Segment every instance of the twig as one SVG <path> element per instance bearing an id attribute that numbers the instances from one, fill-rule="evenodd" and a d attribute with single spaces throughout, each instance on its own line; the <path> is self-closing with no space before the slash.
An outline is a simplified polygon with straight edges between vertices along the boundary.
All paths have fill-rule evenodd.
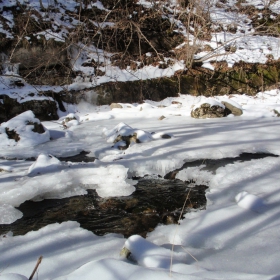
<path id="1" fill-rule="evenodd" d="M 29 280 L 32 280 L 33 277 L 36 272 L 36 271 L 38 268 L 42 260 L 43 256 L 40 256 L 37 261 L 36 265 L 30 277 L 29 276 Z"/>

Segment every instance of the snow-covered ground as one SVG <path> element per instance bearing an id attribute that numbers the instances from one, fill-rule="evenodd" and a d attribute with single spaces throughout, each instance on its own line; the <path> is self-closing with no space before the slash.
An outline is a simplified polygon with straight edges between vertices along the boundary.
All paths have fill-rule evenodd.
<path id="1" fill-rule="evenodd" d="M 142 104 L 121 104 L 123 108 L 111 110 L 109 106 L 94 106 L 84 102 L 76 106 L 68 106 L 69 119 L 75 116 L 76 120 L 65 122 L 67 128 L 62 125 L 65 115 L 59 121 L 43 122 L 46 132 L 53 140 L 37 137 L 28 142 L 27 133 L 34 133 L 26 123 L 31 120 L 36 121 L 33 115 L 29 113 L 1 125 L 2 129 L 9 126 L 25 136 L 23 144 L 19 142 L 1 140 L 0 181 L 0 223 L 10 223 L 23 216 L 15 207 L 27 200 L 35 200 L 65 197 L 85 193 L 88 188 L 96 189 L 99 195 L 105 197 L 132 194 L 136 180 L 130 180 L 133 175 L 157 174 L 162 175 L 182 166 L 185 162 L 200 159 L 216 159 L 237 156 L 243 152 L 280 154 L 280 120 L 275 111 L 280 112 L 280 90 L 260 92 L 257 96 L 238 95 L 213 97 L 208 101 L 212 104 L 225 100 L 237 103 L 243 110 L 243 115 L 237 117 L 232 115 L 218 119 L 194 119 L 190 117 L 190 110 L 208 98 L 185 95 L 175 98 L 168 98 L 160 102 L 147 101 Z M 208 185 L 206 210 L 189 212 L 179 225 L 160 225 L 144 239 L 138 236 L 133 236 L 127 239 L 115 234 L 99 237 L 81 227 L 74 221 L 49 225 L 37 231 L 30 232 L 23 236 L 13 236 L 11 232 L 0 237 L 0 279 L 28 279 L 35 265 L 38 257 L 42 255 L 43 259 L 35 275 L 36 279 L 150 279 L 258 279 L 280 279 L 279 259 L 280 193 L 279 189 L 280 173 L 280 159 L 276 156 L 244 162 L 237 162 L 220 167 L 213 173 L 203 169 L 204 165 L 184 169 L 177 174 L 177 179 L 190 180 Z M 128 135 L 135 132 L 141 136 L 142 143 L 136 143 L 125 150 L 119 150 L 112 140 L 116 134 Z M 92 163 L 62 163 L 56 157 L 77 154 L 83 149 L 99 159 Z M 124 247 L 131 251 L 134 261 L 128 260 L 120 253 Z M 32 162 L 22 160 L 32 156 L 38 159 Z M 162 134 L 171 135 L 169 139 L 161 138 Z M 38 145 L 33 144 L 38 138 Z"/>
<path id="2" fill-rule="evenodd" d="M 207 98 L 182 95 L 177 98 L 168 98 L 159 102 L 146 101 L 142 104 L 121 104 L 123 108 L 111 110 L 109 106 L 96 106 L 83 102 L 76 106 L 65 104 L 68 113 L 59 112 L 60 121 L 43 122 L 46 132 L 40 135 L 33 131 L 33 124 L 39 122 L 30 111 L 0 125 L 0 224 L 9 224 L 21 218 L 22 214 L 16 207 L 27 200 L 37 200 L 66 197 L 85 194 L 87 189 L 95 189 L 101 197 L 130 195 L 135 190 L 133 176 L 164 175 L 190 161 L 236 157 L 242 153 L 269 153 L 280 156 L 280 89 L 259 93 L 253 98 L 245 94 Z M 184 169 L 176 175 L 177 180 L 190 180 L 208 186 L 206 210 L 188 213 L 179 225 L 160 225 L 144 239 L 139 236 L 132 236 L 126 240 L 122 235 L 110 234 L 100 237 L 82 228 L 74 221 L 50 225 L 22 236 L 15 236 L 10 232 L 0 236 L 0 280 L 26 280 L 31 274 L 40 255 L 43 259 L 33 279 L 76 279 L 126 280 L 203 279 L 280 279 L 279 257 L 280 227 L 280 158 L 272 157 L 225 165 L 212 172 L 203 169 L 204 165 Z M 248 16 L 228 9 L 238 3 L 233 0 L 224 5 L 212 6 L 210 10 L 212 23 L 223 30 L 212 33 L 209 41 L 198 42 L 203 46 L 210 45 L 212 51 L 198 53 L 196 58 L 203 60 L 204 66 L 213 69 L 213 61 L 227 61 L 229 67 L 240 61 L 251 63 L 266 63 L 269 56 L 276 60 L 280 57 L 279 38 L 257 33 Z M 77 77 L 67 89 L 89 88 L 110 81 L 123 81 L 171 76 L 178 70 L 186 69 L 184 61 L 177 61 L 167 69 L 161 69 L 157 66 L 147 66 L 133 71 L 129 68 L 121 69 L 110 64 L 110 54 L 93 46 L 81 46 L 84 52 L 73 50 L 73 69 L 81 71 L 90 77 L 95 69 L 81 66 L 88 59 L 98 58 L 98 62 L 104 62 L 106 75 L 91 80 Z M 64 41 L 70 29 L 78 25 L 78 19 L 70 20 L 69 11 L 76 12 L 77 2 L 73 0 L 61 1 L 42 1 L 43 6 L 56 5 L 57 14 L 42 12 L 42 16 L 53 22 L 52 29 L 34 35 Z M 23 81 L 24 86 L 20 88 L 10 85 L 11 73 L 18 81 L 16 70 L 4 66 L 0 80 L 0 93 L 23 102 L 33 99 L 46 99 L 37 92 L 51 90 L 58 93 L 64 88 L 48 86 L 32 86 Z M 215 104 L 226 100 L 240 105 L 244 115 L 215 119 L 194 119 L 190 117 L 191 110 L 205 101 Z M 7 38 L 13 38 L 14 19 L 12 12 L 4 10 L 22 3 L 39 11 L 40 1 L 29 0 L 0 0 L 1 15 L 0 32 L 6 34 Z M 62 162 L 56 158 L 74 155 L 85 150 L 98 159 L 92 163 L 82 163 Z M 280 1 L 246 0 L 242 5 L 253 5 L 261 11 L 266 6 L 276 14 L 280 13 Z M 119 134 L 126 135 L 136 133 L 142 143 L 132 143 L 126 151 L 117 149 L 123 143 L 114 143 L 114 138 Z M 169 18 L 186 37 L 186 30 L 176 18 L 176 1 L 171 0 Z M 21 138 L 18 142 L 7 138 L 6 129 L 14 130 Z M 104 11 L 103 1 L 91 1 L 90 5 Z M 152 1 L 139 0 L 138 4 L 148 8 Z M 131 258 L 126 260 L 123 247 L 131 252 Z M 236 51 L 228 52 L 224 50 L 229 44 Z M 235 33 L 227 32 L 232 26 L 237 29 Z M 37 161 L 24 161 L 33 156 Z M 63 122 L 66 114 L 71 121 Z M 65 20 L 61 23 L 62 14 Z"/>

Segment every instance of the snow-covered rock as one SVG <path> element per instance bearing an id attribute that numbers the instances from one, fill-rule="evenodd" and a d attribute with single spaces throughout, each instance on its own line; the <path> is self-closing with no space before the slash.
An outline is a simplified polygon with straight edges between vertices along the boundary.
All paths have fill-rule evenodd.
<path id="1" fill-rule="evenodd" d="M 184 263 L 187 258 L 187 253 L 182 253 L 172 252 L 172 250 L 166 249 L 156 245 L 149 241 L 138 235 L 133 235 L 128 238 L 121 252 L 124 256 L 132 260 L 137 262 L 139 265 L 147 267 L 162 268 L 168 269 L 171 264 L 171 259 L 173 264 L 178 263 Z"/>
<path id="2" fill-rule="evenodd" d="M 235 116 L 239 116 L 243 114 L 243 111 L 241 106 L 237 103 L 229 99 L 228 100 L 224 100 L 220 102 L 226 107 L 225 113 L 227 114 L 225 115 L 232 114 Z"/>
<path id="3" fill-rule="evenodd" d="M 136 143 L 144 143 L 152 141 L 158 139 L 162 138 L 163 139 L 167 139 L 171 138 L 171 136 L 167 134 L 163 133 L 150 133 L 143 130 L 135 129 L 126 124 L 121 122 L 116 126 L 113 129 L 109 130 L 105 128 L 103 130 L 103 135 L 106 139 L 108 143 L 115 143 L 114 147 L 115 147 L 121 150 L 126 149 L 130 146 Z"/>
<path id="4" fill-rule="evenodd" d="M 236 195 L 235 199 L 238 206 L 247 210 L 250 210 L 254 212 L 260 213 L 264 211 L 265 211 L 266 206 L 263 200 L 259 197 L 253 194 L 251 194 L 245 191 L 242 191 Z"/>
<path id="5" fill-rule="evenodd" d="M 221 103 L 214 99 L 210 98 L 208 98 L 197 104 L 196 105 L 191 112 L 191 117 L 199 119 L 212 118 L 217 118 L 224 117 L 225 113 L 225 106 Z"/>
<path id="6" fill-rule="evenodd" d="M 50 140 L 50 134 L 48 130 L 41 124 L 40 120 L 36 118 L 33 112 L 29 110 L 15 117 L 8 121 L 1 124 L 0 129 L 0 139 L 1 143 L 10 146 L 34 146 L 46 142 Z"/>
<path id="7" fill-rule="evenodd" d="M 63 118 L 62 125 L 66 128 L 73 126 L 76 126 L 80 124 L 79 119 L 79 118 L 76 114 L 72 113 L 68 114 L 64 119 Z"/>

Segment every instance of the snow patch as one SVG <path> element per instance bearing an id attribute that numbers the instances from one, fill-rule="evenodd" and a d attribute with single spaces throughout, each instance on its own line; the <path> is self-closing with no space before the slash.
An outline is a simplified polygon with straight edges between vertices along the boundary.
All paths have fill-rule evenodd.
<path id="1" fill-rule="evenodd" d="M 263 213 L 261 212 L 265 211 L 266 206 L 262 199 L 255 195 L 249 193 L 245 191 L 241 191 L 243 192 L 238 193 L 235 198 L 237 205 L 242 208 L 253 211 L 259 213 Z"/>

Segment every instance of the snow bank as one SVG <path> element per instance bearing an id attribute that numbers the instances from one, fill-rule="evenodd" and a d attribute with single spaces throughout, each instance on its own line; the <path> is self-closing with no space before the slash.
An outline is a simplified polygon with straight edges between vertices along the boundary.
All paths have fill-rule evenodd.
<path id="1" fill-rule="evenodd" d="M 126 241 L 121 236 L 110 234 L 103 237 L 99 237 L 90 232 L 79 227 L 79 223 L 70 221 L 59 224 L 55 224 L 49 225 L 37 231 L 30 232 L 23 236 L 14 236 L 8 235 L 4 237 L 0 237 L 0 247 L 1 249 L 0 262 L 5 269 L 0 275 L 0 279 L 11 280 L 26 280 L 26 276 L 30 275 L 36 263 L 38 256 L 42 255 L 43 259 L 36 273 L 38 279 L 74 280 L 79 279 L 90 280 L 94 278 L 99 278 L 103 280 L 110 280 L 114 279 L 123 280 L 142 280 L 143 278 L 157 280 L 166 280 L 170 279 L 183 280 L 187 279 L 194 280 L 218 279 L 245 280 L 267 280 L 278 279 L 271 275 L 255 274 L 218 270 L 214 263 L 211 269 L 206 269 L 202 267 L 203 263 L 194 264 L 174 263 L 172 267 L 173 271 L 163 268 L 142 266 L 133 264 L 119 256 L 120 249 L 125 244 L 133 250 L 134 254 L 138 256 L 139 260 L 146 261 L 146 264 L 156 264 L 162 267 L 162 263 L 158 262 L 162 257 L 166 263 L 172 261 L 167 256 L 171 251 L 154 245 L 138 236 L 133 236 Z M 186 252 L 173 255 L 182 257 Z M 13 271 L 17 271 L 16 275 Z"/>
<path id="2" fill-rule="evenodd" d="M 0 275 L 6 279 L 12 280 L 13 275 L 8 275 L 8 273 L 17 273 L 29 277 L 33 270 L 39 256 L 44 256 L 35 276 L 39 279 L 54 279 L 68 274 L 80 268 L 85 262 L 99 260 L 105 258 L 113 258 L 118 259 L 119 255 L 119 249 L 123 246 L 124 240 L 121 236 L 114 235 L 110 235 L 102 237 L 97 237 L 92 233 L 81 228 L 77 222 L 70 221 L 59 224 L 55 224 L 49 225 L 37 231 L 30 232 L 23 236 L 17 236 L 13 237 L 8 235 L 4 237 L 0 237 L 0 245 L 1 251 L 0 258 L 1 270 Z M 91 271 L 91 278 L 93 274 L 95 271 Z"/>

